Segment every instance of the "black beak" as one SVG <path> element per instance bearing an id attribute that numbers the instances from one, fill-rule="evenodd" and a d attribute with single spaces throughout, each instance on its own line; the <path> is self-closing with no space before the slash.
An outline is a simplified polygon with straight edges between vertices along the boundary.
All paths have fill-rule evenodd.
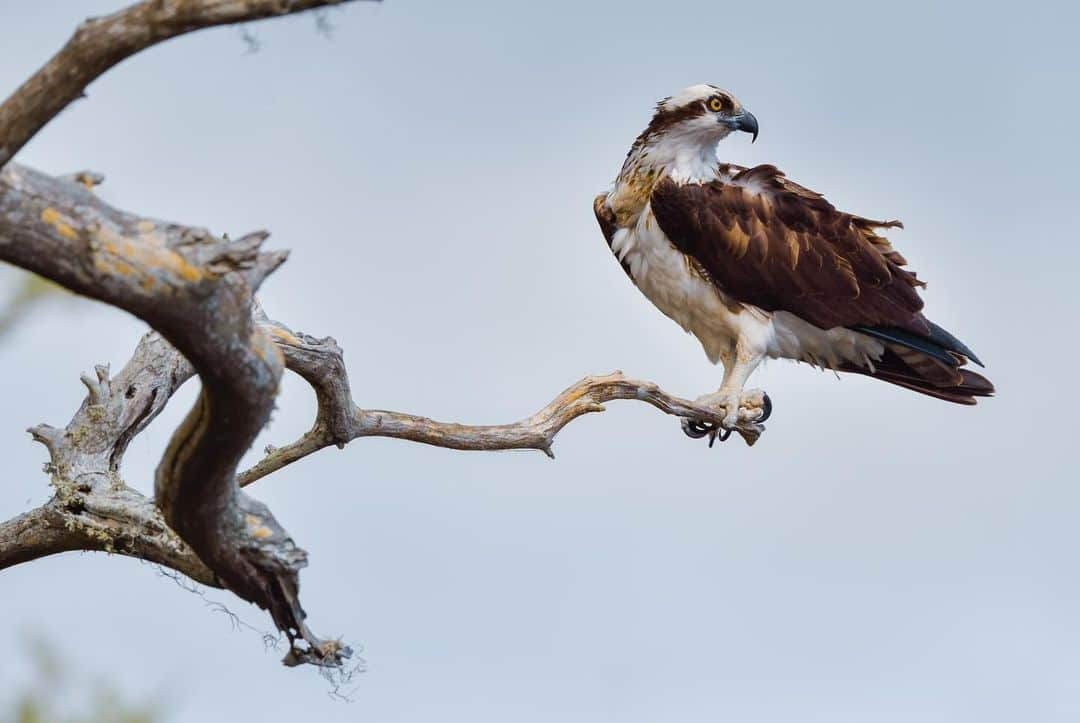
<path id="1" fill-rule="evenodd" d="M 759 130 L 758 122 L 755 116 L 748 111 L 743 111 L 734 117 L 736 130 L 747 132 L 752 134 L 752 143 L 756 140 Z"/>

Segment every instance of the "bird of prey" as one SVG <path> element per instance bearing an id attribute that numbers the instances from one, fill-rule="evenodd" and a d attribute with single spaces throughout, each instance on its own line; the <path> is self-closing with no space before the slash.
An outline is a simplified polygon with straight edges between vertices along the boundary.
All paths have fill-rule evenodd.
<path id="1" fill-rule="evenodd" d="M 662 312 L 699 339 L 709 359 L 725 367 L 720 390 L 697 399 L 702 404 L 725 408 L 720 426 L 685 420 L 682 429 L 692 437 L 724 438 L 737 423 L 740 401 L 752 408 L 743 386 L 764 358 L 788 358 L 832 370 L 866 375 L 950 402 L 970 405 L 995 391 L 988 379 L 964 367 L 970 361 L 983 365 L 966 345 L 924 316 L 917 288 L 924 285 L 880 231 L 903 226 L 897 221 L 875 221 L 838 210 L 821 195 L 790 180 L 774 165 L 742 167 L 718 161 L 718 143 L 735 130 L 758 136 L 758 120 L 727 91 L 706 84 L 691 86 L 659 102 L 649 126 L 635 139 L 612 189 L 594 199 L 594 211 L 608 244 L 631 280 Z M 772 411 L 767 396 L 761 419 Z"/>

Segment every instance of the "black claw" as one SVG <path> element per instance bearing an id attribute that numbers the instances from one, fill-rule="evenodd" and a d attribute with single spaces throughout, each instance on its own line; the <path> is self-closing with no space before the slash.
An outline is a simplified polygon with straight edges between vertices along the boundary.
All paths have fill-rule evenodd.
<path id="1" fill-rule="evenodd" d="M 703 437 L 708 437 L 709 441 L 708 447 L 712 448 L 717 439 L 722 442 L 727 440 L 731 436 L 732 430 L 724 429 L 718 424 L 710 422 L 704 422 L 697 420 L 685 420 L 682 426 L 684 433 L 688 436 L 695 439 L 699 439 Z"/>
<path id="2" fill-rule="evenodd" d="M 683 427 L 684 433 L 688 436 L 695 439 L 699 439 L 707 435 L 717 429 L 717 425 L 710 423 L 693 420 L 687 420 Z"/>
<path id="3" fill-rule="evenodd" d="M 763 396 L 763 406 L 762 408 L 763 412 L 761 417 L 757 421 L 758 423 L 762 423 L 769 419 L 773 410 L 773 406 L 770 398 L 766 392 Z"/>
<path id="4" fill-rule="evenodd" d="M 730 437 L 732 430 L 728 429 L 721 429 L 717 428 L 716 432 L 710 437 L 709 448 L 712 448 L 716 440 L 719 439 L 719 441 L 724 442 Z"/>
<path id="5" fill-rule="evenodd" d="M 691 438 L 698 439 L 705 437 L 709 438 L 708 446 L 712 448 L 717 440 L 723 442 L 728 440 L 734 430 L 722 428 L 720 424 L 689 419 L 684 419 L 682 426 L 684 433 Z M 755 422 L 761 424 L 769 419 L 773 411 L 773 404 L 768 394 L 763 393 L 761 415 Z"/>

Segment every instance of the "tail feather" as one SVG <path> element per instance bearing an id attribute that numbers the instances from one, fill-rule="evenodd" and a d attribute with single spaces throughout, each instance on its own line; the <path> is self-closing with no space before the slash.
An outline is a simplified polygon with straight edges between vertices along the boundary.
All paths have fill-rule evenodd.
<path id="1" fill-rule="evenodd" d="M 884 342 L 885 352 L 872 368 L 846 364 L 840 370 L 873 377 L 927 395 L 955 403 L 971 405 L 976 403 L 976 398 L 992 396 L 995 390 L 993 384 L 986 377 L 962 367 L 969 359 L 982 366 L 981 362 L 969 348 L 940 326 L 930 323 L 930 333 L 924 337 L 903 329 L 876 327 L 853 327 L 853 329 Z"/>
<path id="2" fill-rule="evenodd" d="M 867 375 L 922 394 L 958 404 L 973 405 L 977 403 L 974 396 L 954 388 L 940 388 L 924 384 L 918 380 L 900 375 L 895 375 L 886 372 L 875 374 L 867 374 Z"/>
<path id="3" fill-rule="evenodd" d="M 958 353 L 977 364 L 980 368 L 985 366 L 970 348 L 945 329 L 932 322 L 928 321 L 930 329 L 930 339 L 951 352 Z"/>
<path id="4" fill-rule="evenodd" d="M 985 397 L 992 396 L 995 392 L 994 386 L 989 379 L 980 374 L 970 370 L 963 369 L 960 370 L 963 380 L 957 388 L 967 392 L 974 396 L 980 396 Z"/>
<path id="5" fill-rule="evenodd" d="M 924 337 L 903 329 L 895 327 L 875 327 L 855 326 L 853 330 L 899 346 L 921 352 L 948 364 L 953 364 L 954 360 L 949 353 L 950 349 L 931 337 Z"/>

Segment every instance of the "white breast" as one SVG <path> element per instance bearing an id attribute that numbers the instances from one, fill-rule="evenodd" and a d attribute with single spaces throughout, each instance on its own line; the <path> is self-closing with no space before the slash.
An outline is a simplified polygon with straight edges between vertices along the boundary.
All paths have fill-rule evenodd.
<path id="1" fill-rule="evenodd" d="M 765 346 L 771 333 L 770 315 L 754 307 L 727 303 L 719 290 L 695 271 L 689 259 L 673 245 L 658 225 L 648 204 L 634 226 L 617 230 L 612 240 L 612 249 L 621 262 L 627 264 L 638 288 L 666 315 L 698 338 L 710 360 L 715 363 L 728 356 L 735 341 L 741 336 L 757 339 Z"/>

